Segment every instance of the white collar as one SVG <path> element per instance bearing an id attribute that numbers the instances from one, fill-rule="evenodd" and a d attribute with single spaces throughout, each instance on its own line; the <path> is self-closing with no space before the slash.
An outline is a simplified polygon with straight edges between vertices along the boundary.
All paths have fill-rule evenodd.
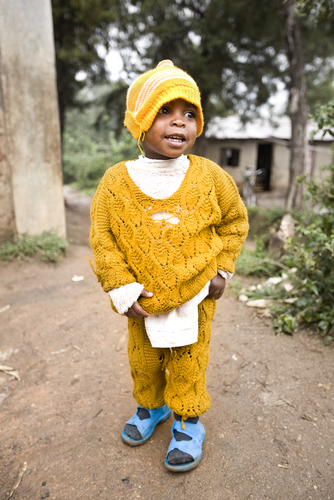
<path id="1" fill-rule="evenodd" d="M 133 167 L 137 170 L 148 171 L 150 172 L 155 171 L 159 171 L 170 172 L 180 170 L 183 166 L 186 170 L 189 164 L 189 160 L 186 155 L 182 155 L 174 159 L 165 160 L 155 159 L 151 159 L 141 155 L 137 160 L 126 162 L 126 166 Z"/>

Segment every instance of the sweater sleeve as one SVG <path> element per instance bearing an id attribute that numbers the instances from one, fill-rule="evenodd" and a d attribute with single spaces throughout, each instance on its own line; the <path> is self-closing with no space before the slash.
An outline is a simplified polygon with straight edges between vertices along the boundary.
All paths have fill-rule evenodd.
<path id="1" fill-rule="evenodd" d="M 92 202 L 91 209 L 91 219 L 90 242 L 93 251 L 94 261 L 91 266 L 105 292 L 115 289 L 127 284 L 136 282 L 136 280 L 127 264 L 124 254 L 119 246 L 113 233 L 110 222 L 110 197 L 111 195 L 102 178 Z"/>
<path id="2" fill-rule="evenodd" d="M 227 271 L 225 271 L 218 269 L 218 274 L 223 277 L 223 278 L 227 280 L 232 279 L 233 275 L 233 274 Z"/>
<path id="3" fill-rule="evenodd" d="M 247 210 L 241 198 L 236 185 L 232 178 L 216 164 L 215 173 L 215 182 L 217 195 L 217 199 L 221 212 L 221 222 L 216 227 L 216 232 L 223 242 L 223 250 L 217 255 L 217 265 L 218 269 L 234 274 L 235 268 L 235 262 L 240 254 L 242 245 L 247 236 L 249 227 Z"/>
<path id="4" fill-rule="evenodd" d="M 137 301 L 141 294 L 145 286 L 136 282 L 108 291 L 108 295 L 112 301 L 114 307 L 119 314 L 123 314 L 127 312 L 132 305 Z"/>

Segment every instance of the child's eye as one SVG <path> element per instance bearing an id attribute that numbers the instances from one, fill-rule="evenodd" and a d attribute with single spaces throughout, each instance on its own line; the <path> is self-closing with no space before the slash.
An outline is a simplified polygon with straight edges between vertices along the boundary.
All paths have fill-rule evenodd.
<path id="1" fill-rule="evenodd" d="M 163 114 L 168 114 L 169 112 L 169 108 L 165 106 L 162 106 L 159 111 L 158 113 Z"/>
<path id="2" fill-rule="evenodd" d="M 193 111 L 187 111 L 185 114 L 186 117 L 190 119 L 195 119 L 196 117 L 196 113 Z"/>

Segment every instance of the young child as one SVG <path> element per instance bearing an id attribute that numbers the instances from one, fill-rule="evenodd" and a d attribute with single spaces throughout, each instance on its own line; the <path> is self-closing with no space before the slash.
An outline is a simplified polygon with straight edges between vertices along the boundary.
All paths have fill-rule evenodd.
<path id="1" fill-rule="evenodd" d="M 235 262 L 248 231 L 247 213 L 233 179 L 213 162 L 197 156 L 184 154 L 192 147 L 203 128 L 203 118 L 199 90 L 194 80 L 170 61 L 165 59 L 154 69 L 139 76 L 128 89 L 126 114 L 124 123 L 144 151 L 138 160 L 119 163 L 107 170 L 98 187 L 91 208 L 91 233 L 90 240 L 94 256 L 94 270 L 105 292 L 109 293 L 113 309 L 128 317 L 129 338 L 128 345 L 129 362 L 134 385 L 134 397 L 138 405 L 137 412 L 125 425 L 122 432 L 123 441 L 132 446 L 141 445 L 149 439 L 157 424 L 165 421 L 173 410 L 175 421 L 172 428 L 172 438 L 165 461 L 166 468 L 173 471 L 187 471 L 197 466 L 201 458 L 205 431 L 198 417 L 209 409 L 211 402 L 206 386 L 205 372 L 208 365 L 211 324 L 217 301 L 224 294 L 225 280 L 233 275 Z"/>

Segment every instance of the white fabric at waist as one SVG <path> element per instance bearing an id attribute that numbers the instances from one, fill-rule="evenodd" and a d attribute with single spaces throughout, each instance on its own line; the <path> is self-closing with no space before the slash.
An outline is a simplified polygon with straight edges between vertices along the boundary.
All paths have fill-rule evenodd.
<path id="1" fill-rule="evenodd" d="M 198 339 L 198 305 L 208 295 L 209 291 L 210 281 L 205 286 L 194 298 L 169 312 L 153 315 L 145 319 L 145 325 L 146 331 L 151 343 L 152 347 L 165 348 L 179 347 L 195 343 Z"/>

